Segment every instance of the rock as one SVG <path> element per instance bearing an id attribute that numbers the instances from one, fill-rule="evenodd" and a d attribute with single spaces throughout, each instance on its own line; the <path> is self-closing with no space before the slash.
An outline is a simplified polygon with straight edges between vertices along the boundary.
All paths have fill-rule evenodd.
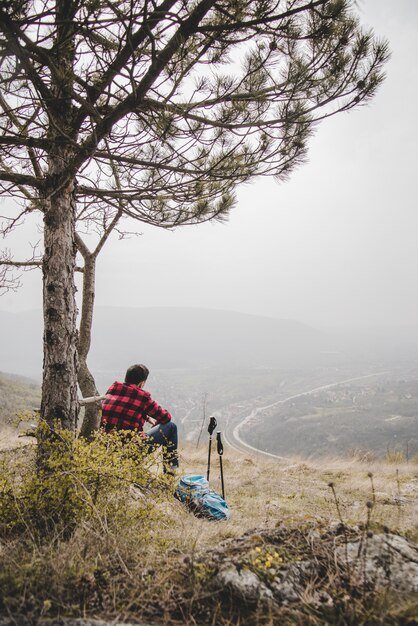
<path id="1" fill-rule="evenodd" d="M 217 576 L 217 583 L 222 587 L 229 590 L 233 597 L 248 604 L 255 604 L 259 602 L 263 602 L 270 603 L 273 599 L 273 593 L 259 578 L 255 573 L 247 569 L 242 569 L 238 571 L 235 566 L 229 565 L 220 571 Z"/>
<path id="2" fill-rule="evenodd" d="M 231 563 L 218 572 L 216 579 L 216 586 L 226 588 L 237 601 L 243 601 L 249 605 L 261 602 L 266 603 L 287 604 L 299 601 L 305 592 L 307 580 L 312 573 L 312 564 L 308 562 L 293 562 L 277 570 L 271 570 L 270 575 L 271 580 L 267 583 L 263 582 L 256 573 L 251 570 L 237 567 Z"/>
<path id="3" fill-rule="evenodd" d="M 386 587 L 402 593 L 418 593 L 418 546 L 409 541 L 403 537 L 387 533 L 389 534 L 378 534 L 371 537 L 366 537 L 362 543 L 358 541 L 349 543 L 345 546 L 339 546 L 336 551 L 337 557 L 344 563 L 347 557 L 352 581 L 359 585 L 367 586 L 371 585 L 375 588 Z"/>
<path id="4" fill-rule="evenodd" d="M 288 604 L 300 600 L 306 589 L 306 583 L 310 574 L 312 574 L 312 564 L 308 562 L 294 562 L 277 570 L 274 580 L 271 584 L 275 599 L 280 604 Z"/>
<path id="5" fill-rule="evenodd" d="M 333 606 L 333 593 L 338 591 L 340 585 L 344 586 L 347 602 L 354 588 L 361 589 L 366 593 L 388 589 L 405 594 L 418 594 L 418 546 L 404 538 L 390 533 L 363 535 L 358 528 L 345 528 L 344 533 L 340 523 L 331 528 L 316 527 L 288 532 L 282 528 L 270 530 L 253 531 L 222 545 L 209 556 L 214 571 L 211 584 L 218 591 L 227 589 L 237 604 L 244 603 L 248 606 L 263 602 L 273 607 L 301 605 L 316 608 Z M 262 573 L 253 567 L 252 551 L 261 549 L 268 554 L 283 554 L 282 562 L 278 561 Z"/>

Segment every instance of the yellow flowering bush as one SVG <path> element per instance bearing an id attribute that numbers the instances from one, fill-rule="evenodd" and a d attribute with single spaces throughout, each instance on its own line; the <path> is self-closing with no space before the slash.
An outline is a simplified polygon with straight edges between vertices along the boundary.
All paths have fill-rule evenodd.
<path id="1" fill-rule="evenodd" d="M 249 568 L 262 578 L 274 578 L 277 570 L 284 564 L 285 560 L 283 556 L 277 550 L 274 546 L 267 545 L 262 547 L 257 546 L 253 552 L 249 560 Z"/>
<path id="2" fill-rule="evenodd" d="M 110 434 L 98 432 L 93 441 L 77 438 L 70 432 L 50 427 L 41 421 L 37 434 L 39 444 L 37 454 L 21 463 L 3 459 L 3 466 L 0 470 L 0 537 L 27 532 L 37 537 L 41 541 L 48 538 L 52 532 L 62 538 L 69 537 L 80 521 L 95 515 L 106 515 L 107 519 L 120 515 L 120 510 L 129 513 L 123 500 L 131 502 L 130 490 L 133 484 L 141 494 L 145 494 L 140 506 L 136 504 L 135 509 L 144 508 L 149 500 L 145 495 L 152 492 L 154 496 L 167 485 L 165 478 L 155 470 L 155 459 L 146 453 L 140 436 L 136 433 L 117 432 Z"/>

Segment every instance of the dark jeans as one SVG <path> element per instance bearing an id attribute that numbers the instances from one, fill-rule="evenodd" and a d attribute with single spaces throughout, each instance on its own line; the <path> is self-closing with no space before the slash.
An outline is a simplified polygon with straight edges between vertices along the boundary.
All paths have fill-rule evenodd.
<path id="1" fill-rule="evenodd" d="M 165 424 L 159 424 L 151 429 L 146 433 L 149 440 L 149 452 L 153 451 L 156 446 L 163 446 L 163 458 L 165 469 L 168 467 L 174 469 L 179 467 L 177 450 L 178 442 L 177 425 L 171 421 Z"/>

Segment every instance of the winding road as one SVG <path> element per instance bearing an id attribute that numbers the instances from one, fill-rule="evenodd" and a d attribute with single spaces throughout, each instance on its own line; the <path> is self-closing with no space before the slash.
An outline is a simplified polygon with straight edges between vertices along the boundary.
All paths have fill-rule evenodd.
<path id="1" fill-rule="evenodd" d="M 234 449 L 243 452 L 250 452 L 281 460 L 287 460 L 287 457 L 274 454 L 255 447 L 245 442 L 242 438 L 240 434 L 241 429 L 259 414 L 266 410 L 303 396 L 309 395 L 321 391 L 339 386 L 348 383 L 382 375 L 390 373 L 388 371 L 384 371 L 343 380 L 314 388 L 288 397 L 274 402 L 265 406 L 256 408 L 248 415 L 236 424 L 227 423 L 223 435 L 225 443 Z"/>

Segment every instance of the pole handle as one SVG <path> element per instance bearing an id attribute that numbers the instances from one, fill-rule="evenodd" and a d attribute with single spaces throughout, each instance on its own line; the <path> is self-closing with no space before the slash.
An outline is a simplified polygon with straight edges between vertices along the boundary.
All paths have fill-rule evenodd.
<path id="1" fill-rule="evenodd" d="M 208 428 L 208 432 L 210 436 L 211 437 L 217 425 L 217 423 L 216 418 L 212 416 L 211 418 L 210 416 L 210 420 Z"/>

